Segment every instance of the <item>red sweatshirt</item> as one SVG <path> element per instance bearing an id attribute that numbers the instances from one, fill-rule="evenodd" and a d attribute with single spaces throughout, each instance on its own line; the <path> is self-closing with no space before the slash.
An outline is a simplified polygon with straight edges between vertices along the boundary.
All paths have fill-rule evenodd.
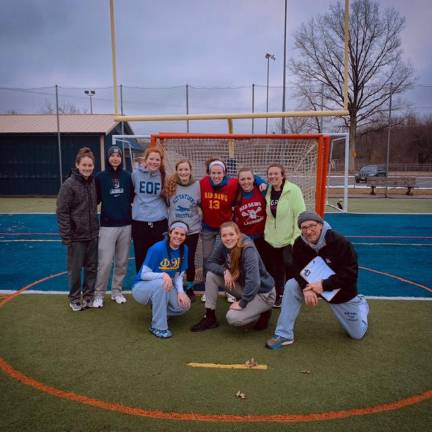
<path id="1" fill-rule="evenodd" d="M 213 229 L 219 229 L 220 225 L 225 222 L 233 220 L 233 212 L 232 208 L 234 203 L 238 188 L 238 183 L 237 179 L 231 178 L 227 179 L 227 184 L 215 190 L 211 184 L 210 177 L 206 176 L 200 180 L 201 196 L 201 205 L 203 213 L 203 223 Z"/>
<path id="2" fill-rule="evenodd" d="M 253 192 L 244 194 L 243 195 L 240 202 L 236 206 L 234 210 L 234 219 L 243 233 L 253 238 L 261 237 L 263 236 L 266 218 L 266 203 L 265 198 L 257 186 L 254 186 Z"/>

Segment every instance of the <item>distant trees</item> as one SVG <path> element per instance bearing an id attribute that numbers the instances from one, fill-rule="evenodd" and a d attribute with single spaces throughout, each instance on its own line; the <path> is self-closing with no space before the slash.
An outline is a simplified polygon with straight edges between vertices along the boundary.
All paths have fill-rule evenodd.
<path id="1" fill-rule="evenodd" d="M 84 114 L 88 112 L 87 110 L 83 110 L 71 103 L 67 102 L 63 102 L 59 104 L 59 113 L 62 114 Z M 45 100 L 45 104 L 41 111 L 44 114 L 55 114 L 56 112 L 56 106 L 50 102 Z"/>
<path id="2" fill-rule="evenodd" d="M 355 0 L 351 2 L 349 56 L 350 60 L 348 109 L 349 117 L 342 120 L 350 131 L 351 167 L 354 163 L 358 128 L 376 121 L 382 121 L 390 96 L 401 94 L 413 84 L 413 68 L 402 61 L 402 56 L 400 34 L 406 20 L 393 8 L 381 10 L 377 1 L 369 0 Z M 290 67 L 296 78 L 298 92 L 305 106 L 312 110 L 340 109 L 343 105 L 343 79 L 344 7 L 341 1 L 337 1 L 326 14 L 317 16 L 301 26 L 295 35 L 295 44 L 297 55 Z M 315 118 L 315 127 L 319 130 L 319 121 Z"/>

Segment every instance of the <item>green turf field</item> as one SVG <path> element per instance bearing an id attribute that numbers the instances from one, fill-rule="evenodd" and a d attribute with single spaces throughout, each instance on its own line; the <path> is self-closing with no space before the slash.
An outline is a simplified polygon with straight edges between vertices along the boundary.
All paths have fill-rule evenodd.
<path id="1" fill-rule="evenodd" d="M 225 324 L 211 331 L 196 334 L 189 332 L 189 326 L 200 318 L 203 305 L 196 303 L 189 314 L 171 320 L 170 326 L 174 334 L 171 340 L 157 340 L 147 330 L 150 320 L 150 309 L 135 303 L 131 297 L 126 305 L 119 306 L 107 301 L 105 309 L 72 313 L 68 310 L 66 296 L 22 295 L 0 309 L 2 357 L 17 370 L 47 385 L 96 399 L 145 409 L 179 413 L 255 415 L 320 413 L 367 407 L 397 401 L 432 389 L 432 368 L 430 364 L 432 329 L 430 322 L 432 302 L 407 301 L 403 302 L 371 301 L 370 328 L 367 336 L 361 343 L 348 338 L 323 302 L 315 309 L 305 309 L 298 319 L 295 344 L 275 352 L 267 350 L 263 346 L 272 329 L 262 332 L 232 328 Z M 218 430 L 270 431 L 283 430 L 320 431 L 371 430 L 390 431 L 427 430 L 432 420 L 432 400 L 382 413 L 350 417 L 345 419 L 302 423 L 233 423 L 157 420 L 112 412 L 57 398 L 34 389 L 3 375 L 0 384 L 0 399 L 2 408 L 1 431 L 185 431 Z M 195 369 L 186 366 L 189 362 L 243 363 L 252 357 L 269 367 L 268 371 Z M 219 315 L 222 319 L 227 304 L 220 299 Z M 234 396 L 239 390 L 247 394 L 245 401 Z"/>
<path id="2" fill-rule="evenodd" d="M 27 377 L 53 389 L 96 400 L 108 407 L 121 405 L 121 412 L 96 407 L 52 395 L 18 381 L 4 372 L 0 372 L 0 430 L 15 432 L 76 431 L 166 431 L 170 432 L 199 431 L 428 431 L 432 422 L 432 398 L 400 408 L 394 403 L 432 390 L 432 323 L 432 302 L 371 300 L 370 327 L 366 338 L 360 342 L 348 339 L 323 301 L 316 309 L 304 309 L 297 323 L 295 344 L 275 352 L 264 349 L 264 341 L 272 335 L 278 312 L 273 312 L 271 328 L 262 332 L 228 327 L 222 320 L 227 304 L 221 299 L 218 313 L 222 325 L 217 329 L 195 335 L 188 328 L 199 319 L 203 311 L 202 303 L 195 303 L 190 313 L 169 322 L 175 337 L 169 340 L 158 340 L 149 333 L 150 309 L 136 303 L 128 295 L 128 303 L 120 306 L 108 300 L 104 309 L 72 313 L 68 308 L 66 295 L 21 295 L 0 307 L 0 355 L 6 363 Z M 350 210 L 359 212 L 432 213 L 430 199 L 378 199 L 360 198 L 350 200 Z M 0 212 L 54 212 L 55 199 L 12 199 L 0 198 Z M 213 421 L 178 420 L 175 415 L 194 414 L 253 416 L 281 415 L 284 422 L 222 422 L 227 418 L 215 417 Z M 270 367 L 267 371 L 194 369 L 187 366 L 187 362 L 243 363 L 251 358 Z M 145 410 L 160 411 L 172 419 L 164 420 L 134 415 Z M 311 418 L 314 413 L 333 415 L 348 410 L 349 417 L 329 420 Z M 388 403 L 387 410 L 365 415 L 368 408 Z M 304 422 L 285 423 L 289 415 L 304 415 Z M 245 392 L 246 400 L 236 398 L 236 391 Z M 352 409 L 360 409 L 362 415 L 352 416 Z"/>

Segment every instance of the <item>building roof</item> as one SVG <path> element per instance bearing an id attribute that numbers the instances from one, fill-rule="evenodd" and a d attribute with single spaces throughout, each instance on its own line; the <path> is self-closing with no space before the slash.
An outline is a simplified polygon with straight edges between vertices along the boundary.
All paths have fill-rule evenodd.
<path id="1" fill-rule="evenodd" d="M 18 115 L 12 114 L 0 114 L 0 133 L 57 133 L 57 118 L 56 114 L 47 114 L 43 115 L 29 114 Z M 108 134 L 120 123 L 114 120 L 114 114 L 59 114 L 60 133 L 93 133 Z M 132 132 L 128 124 L 125 129 Z"/>

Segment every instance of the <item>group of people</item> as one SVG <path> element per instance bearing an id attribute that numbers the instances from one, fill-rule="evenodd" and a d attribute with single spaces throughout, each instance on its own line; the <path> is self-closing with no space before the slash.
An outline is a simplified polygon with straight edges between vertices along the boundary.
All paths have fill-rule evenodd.
<path id="1" fill-rule="evenodd" d="M 134 245 L 136 274 L 131 296 L 138 302 L 152 305 L 151 333 L 160 339 L 173 336 L 168 327 L 168 316 L 184 314 L 194 301 L 195 259 L 199 237 L 202 243 L 205 316 L 190 329 L 195 332 L 217 327 L 216 306 L 219 290 L 223 288 L 232 300 L 226 315 L 228 323 L 235 326 L 251 325 L 257 330 L 267 328 L 273 308 L 282 308 L 274 336 L 265 345 L 273 350 L 293 342 L 293 325 L 303 302 L 314 307 L 324 291 L 340 290 L 329 302 L 336 316 L 351 337 L 362 338 L 367 328 L 367 301 L 357 293 L 357 258 L 350 242 L 336 232 L 315 213 L 307 213 L 301 189 L 288 180 L 283 166 L 276 163 L 268 167 L 266 180 L 256 176 L 251 168 L 241 168 L 236 179 L 228 177 L 226 164 L 218 158 L 206 162 L 207 175 L 198 181 L 193 178 L 191 161 L 178 160 L 173 175 L 167 178 L 163 150 L 150 146 L 145 152 L 140 165 L 130 175 L 123 167 L 123 156 L 120 147 L 113 146 L 108 150 L 105 170 L 93 176 L 95 157 L 87 147 L 79 150 L 71 176 L 62 184 L 57 201 L 57 214 L 61 237 L 68 250 L 69 302 L 73 311 L 102 307 L 112 266 L 114 261 L 111 296 L 117 304 L 126 303 L 121 287 L 126 273 L 131 237 Z M 334 273 L 324 280 L 308 282 L 300 275 L 302 270 L 315 256 L 322 256 Z M 97 217 L 97 206 L 101 202 L 100 229 Z"/>

